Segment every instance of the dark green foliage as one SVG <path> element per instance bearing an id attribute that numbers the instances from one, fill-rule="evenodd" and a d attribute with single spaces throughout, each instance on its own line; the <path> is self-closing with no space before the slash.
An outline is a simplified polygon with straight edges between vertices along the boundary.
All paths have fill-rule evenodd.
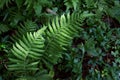
<path id="1" fill-rule="evenodd" d="M 13 41 L 17 41 L 17 40 L 22 38 L 24 36 L 22 35 L 27 33 L 25 32 L 33 32 L 38 30 L 39 29 L 38 25 L 34 22 L 27 20 L 28 21 L 24 22 L 24 25 L 20 24 L 21 25 L 16 28 L 18 28 L 15 32 L 11 37 L 11 38 Z"/>
<path id="2" fill-rule="evenodd" d="M 119 15 L 120 9 L 120 1 L 118 0 L 60 0 L 0 0 L 0 21 L 1 19 L 0 26 L 0 80 L 119 80 L 120 70 L 120 40 L 120 13 Z"/>
<path id="3" fill-rule="evenodd" d="M 9 29 L 10 28 L 6 25 L 2 24 L 0 24 L 0 34 L 1 34 L 8 31 Z"/>
<path id="4" fill-rule="evenodd" d="M 111 9 L 108 10 L 110 11 L 108 11 L 110 16 L 114 18 L 120 22 L 120 12 L 119 14 L 120 10 L 120 6 L 116 6 Z M 119 3 L 119 5 L 120 5 L 120 4 Z M 113 12 L 114 12 L 114 13 L 113 14 Z"/>

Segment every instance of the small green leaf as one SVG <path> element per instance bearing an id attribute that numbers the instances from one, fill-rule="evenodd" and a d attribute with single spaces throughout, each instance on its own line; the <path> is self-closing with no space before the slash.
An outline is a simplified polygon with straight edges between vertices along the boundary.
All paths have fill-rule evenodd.
<path id="1" fill-rule="evenodd" d="M 16 2 L 18 8 L 20 8 L 21 7 L 24 0 L 18 0 L 14 1 Z"/>
<path id="2" fill-rule="evenodd" d="M 34 3 L 34 9 L 37 16 L 39 17 L 42 9 L 42 6 L 38 3 Z"/>

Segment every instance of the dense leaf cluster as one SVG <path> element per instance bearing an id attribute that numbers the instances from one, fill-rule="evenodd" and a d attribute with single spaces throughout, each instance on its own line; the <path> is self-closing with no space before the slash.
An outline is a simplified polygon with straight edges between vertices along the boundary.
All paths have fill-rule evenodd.
<path id="1" fill-rule="evenodd" d="M 0 21 L 1 19 L 0 26 L 0 80 L 119 80 L 120 74 L 120 40 L 120 1 L 118 0 L 61 0 L 0 0 Z"/>

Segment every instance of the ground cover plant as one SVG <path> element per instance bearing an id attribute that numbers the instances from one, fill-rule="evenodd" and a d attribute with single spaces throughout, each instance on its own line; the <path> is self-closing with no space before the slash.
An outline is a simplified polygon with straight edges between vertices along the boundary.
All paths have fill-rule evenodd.
<path id="1" fill-rule="evenodd" d="M 120 1 L 118 0 L 61 0 L 0 0 L 0 58 L 0 80 L 119 80 L 120 78 L 120 40 Z"/>

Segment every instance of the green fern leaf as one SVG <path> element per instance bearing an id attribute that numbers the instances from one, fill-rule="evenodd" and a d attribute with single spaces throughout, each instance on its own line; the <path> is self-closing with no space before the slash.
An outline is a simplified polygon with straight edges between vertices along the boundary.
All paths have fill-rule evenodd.
<path id="1" fill-rule="evenodd" d="M 11 36 L 12 41 L 14 41 L 14 42 L 18 40 L 19 38 L 20 40 L 23 35 L 26 35 L 27 32 L 32 32 L 37 31 L 38 27 L 36 23 L 32 21 L 28 20 L 25 22 L 24 21 L 24 25 L 21 24 L 20 28 L 18 25 L 18 31 L 14 32 L 16 33 Z"/>
<path id="2" fill-rule="evenodd" d="M 59 58 L 60 59 L 62 57 L 62 53 L 66 50 L 67 50 L 67 48 L 71 46 L 72 42 L 72 40 L 81 30 L 80 26 L 84 25 L 82 24 L 85 18 L 92 15 L 93 14 L 89 14 L 86 12 L 83 13 L 73 13 L 72 15 L 68 14 L 67 15 L 63 15 L 59 18 L 60 17 L 57 17 L 54 19 L 49 23 L 48 23 L 47 27 L 45 26 L 36 32 L 32 33 L 32 32 L 26 34 L 23 38 L 18 41 L 20 42 L 15 43 L 15 44 L 11 50 L 12 53 L 10 57 L 9 58 L 10 64 L 8 65 L 8 69 L 11 70 L 13 70 L 24 73 L 27 72 L 29 73 L 29 71 L 35 71 L 39 69 L 37 66 L 40 62 L 40 67 L 44 68 L 43 67 L 43 65 L 47 65 L 45 66 L 52 70 L 54 64 L 56 64 Z"/>
<path id="3" fill-rule="evenodd" d="M 67 47 L 70 46 L 71 46 L 72 40 L 76 34 L 78 34 L 81 29 L 80 26 L 84 25 L 82 23 L 86 17 L 91 16 L 94 14 L 89 14 L 85 12 L 83 13 L 73 13 L 70 17 L 70 14 L 65 15 L 67 16 L 63 15 L 61 16 L 59 20 L 59 17 L 57 17 L 52 21 L 48 24 L 48 29 L 46 31 L 46 40 L 45 45 L 46 43 L 45 52 L 46 56 L 43 56 L 46 61 L 43 61 L 47 64 L 46 65 L 50 64 L 46 62 L 49 62 L 53 64 L 56 64 L 58 60 L 62 55 L 62 53 L 61 55 L 62 51 L 67 50 Z"/>
<path id="4" fill-rule="evenodd" d="M 10 63 L 11 62 L 9 66 L 8 64 L 8 69 L 11 70 L 21 71 L 19 72 L 23 71 L 23 72 L 27 70 L 30 71 L 34 70 L 38 70 L 37 66 L 39 62 L 40 57 L 43 55 L 44 51 L 44 43 L 45 41 L 43 37 L 42 36 L 43 33 L 46 28 L 47 27 L 43 27 L 43 28 L 36 32 L 32 33 L 30 32 L 29 34 L 28 32 L 26 38 L 24 35 L 21 41 L 20 39 L 19 42 L 18 42 L 14 45 L 13 46 L 12 50 L 11 48 L 12 54 L 11 53 L 12 57 L 9 58 Z"/>

